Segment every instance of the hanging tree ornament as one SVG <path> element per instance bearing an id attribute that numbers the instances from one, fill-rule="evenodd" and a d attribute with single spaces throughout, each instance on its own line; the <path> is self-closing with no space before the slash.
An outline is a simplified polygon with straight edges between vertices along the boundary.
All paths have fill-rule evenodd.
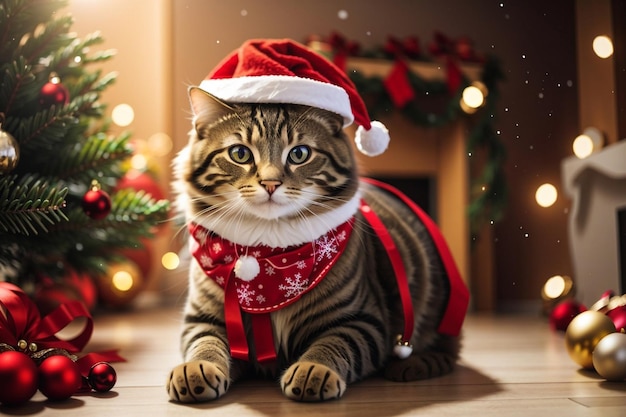
<path id="1" fill-rule="evenodd" d="M 60 78 L 56 74 L 52 74 L 49 79 L 49 81 L 40 89 L 39 103 L 44 107 L 49 107 L 53 105 L 65 105 L 69 103 L 69 92 L 65 86 L 61 82 Z"/>
<path id="2" fill-rule="evenodd" d="M 82 204 L 83 211 L 91 218 L 97 220 L 105 218 L 110 213 L 111 207 L 111 198 L 101 187 L 97 180 L 93 180 L 91 184 L 90 190 L 87 191 L 83 197 Z"/>
<path id="3" fill-rule="evenodd" d="M 6 174 L 11 172 L 17 165 L 19 161 L 19 146 L 15 138 L 10 134 L 2 129 L 2 125 L 4 121 L 4 114 L 0 112 L 0 174 Z"/>

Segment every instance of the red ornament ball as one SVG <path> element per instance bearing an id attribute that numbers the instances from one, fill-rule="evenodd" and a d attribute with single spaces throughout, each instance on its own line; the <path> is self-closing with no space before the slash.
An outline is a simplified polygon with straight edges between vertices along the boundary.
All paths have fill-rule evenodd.
<path id="1" fill-rule="evenodd" d="M 49 400 L 64 400 L 69 398 L 81 388 L 82 384 L 82 377 L 78 365 L 68 357 L 61 355 L 54 355 L 45 359 L 39 366 L 39 389 Z"/>
<path id="2" fill-rule="evenodd" d="M 108 392 L 113 388 L 117 380 L 116 372 L 110 364 L 106 362 L 98 362 L 91 367 L 88 378 L 89 386 L 94 390 L 98 392 Z"/>
<path id="3" fill-rule="evenodd" d="M 45 107 L 49 107 L 53 105 L 64 105 L 69 103 L 69 92 L 65 86 L 58 82 L 48 82 L 41 88 L 40 92 L 39 101 L 41 105 Z"/>
<path id="4" fill-rule="evenodd" d="M 574 317 L 586 310 L 585 306 L 573 299 L 569 299 L 563 301 L 555 306 L 555 308 L 551 311 L 549 319 L 551 327 L 555 330 L 561 331 L 565 331 Z"/>
<path id="5" fill-rule="evenodd" d="M 106 192 L 98 188 L 93 188 L 87 191 L 83 197 L 82 204 L 83 211 L 90 217 L 96 220 L 104 219 L 110 213 L 111 207 L 111 198 Z"/>
<path id="6" fill-rule="evenodd" d="M 6 351 L 0 354 L 0 403 L 7 405 L 17 405 L 26 402 L 34 395 L 37 390 L 38 384 L 38 373 L 37 368 L 33 360 L 24 353 L 16 351 Z"/>
<path id="7" fill-rule="evenodd" d="M 613 322 L 616 328 L 616 332 L 626 332 L 626 306 L 618 306 L 605 313 Z"/>

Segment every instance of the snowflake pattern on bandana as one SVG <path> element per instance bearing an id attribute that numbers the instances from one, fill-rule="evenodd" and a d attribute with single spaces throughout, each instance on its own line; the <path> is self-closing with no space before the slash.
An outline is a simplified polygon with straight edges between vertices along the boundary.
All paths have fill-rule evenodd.
<path id="1" fill-rule="evenodd" d="M 207 275 L 227 291 L 236 290 L 237 299 L 242 310 L 251 313 L 265 313 L 277 310 L 295 301 L 321 281 L 343 252 L 353 227 L 353 219 L 313 241 L 302 245 L 283 248 L 271 248 L 266 246 L 250 247 L 236 245 L 208 231 L 200 225 L 191 224 L 189 228 L 191 233 L 190 246 L 191 252 Z M 245 255 L 252 256 L 259 262 L 260 273 L 251 280 L 245 281 L 235 276 L 234 266 L 238 258 Z"/>

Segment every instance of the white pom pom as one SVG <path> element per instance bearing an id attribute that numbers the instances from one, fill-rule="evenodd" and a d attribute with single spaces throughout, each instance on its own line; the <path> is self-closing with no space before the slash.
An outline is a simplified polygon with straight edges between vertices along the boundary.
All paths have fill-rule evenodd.
<path id="1" fill-rule="evenodd" d="M 245 281 L 252 281 L 260 272 L 260 266 L 256 258 L 252 257 L 253 256 L 244 255 L 237 260 L 235 264 L 234 269 L 235 276 Z"/>
<path id="2" fill-rule="evenodd" d="M 371 121 L 371 130 L 366 130 L 361 126 L 358 127 L 355 136 L 355 140 L 358 150 L 367 156 L 376 156 L 382 154 L 387 148 L 390 141 L 390 137 L 387 129 L 384 124 L 378 121 Z"/>
<path id="3" fill-rule="evenodd" d="M 400 359 L 404 359 L 408 358 L 411 354 L 413 350 L 412 346 L 411 346 L 407 344 L 396 344 L 393 349 L 394 354 Z"/>

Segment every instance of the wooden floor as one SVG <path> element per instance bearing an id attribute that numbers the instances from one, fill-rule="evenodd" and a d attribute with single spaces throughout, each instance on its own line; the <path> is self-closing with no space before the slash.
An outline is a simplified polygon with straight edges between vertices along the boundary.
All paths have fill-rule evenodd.
<path id="1" fill-rule="evenodd" d="M 257 381 L 235 384 L 226 396 L 216 402 L 198 405 L 182 405 L 169 402 L 163 385 L 170 368 L 179 363 L 178 338 L 180 315 L 178 308 L 153 307 L 124 313 L 96 315 L 95 331 L 85 352 L 117 348 L 128 362 L 113 364 L 119 377 L 117 384 L 110 393 L 81 395 L 63 402 L 48 402 L 39 392 L 28 404 L 15 408 L 0 406 L 0 413 L 9 415 L 80 416 L 104 416 L 111 417 L 134 416 L 231 416 L 236 417 L 259 416 L 378 416 L 534 416 L 568 416 L 626 416 L 626 383 L 608 383 L 594 375 L 578 370 L 565 351 L 562 334 L 553 333 L 542 317 L 498 316 L 471 315 L 465 324 L 465 345 L 461 366 L 454 374 L 433 380 L 410 383 L 395 383 L 375 378 L 350 386 L 341 400 L 320 404 L 301 404 L 283 398 L 277 385 L 273 382 Z"/>

